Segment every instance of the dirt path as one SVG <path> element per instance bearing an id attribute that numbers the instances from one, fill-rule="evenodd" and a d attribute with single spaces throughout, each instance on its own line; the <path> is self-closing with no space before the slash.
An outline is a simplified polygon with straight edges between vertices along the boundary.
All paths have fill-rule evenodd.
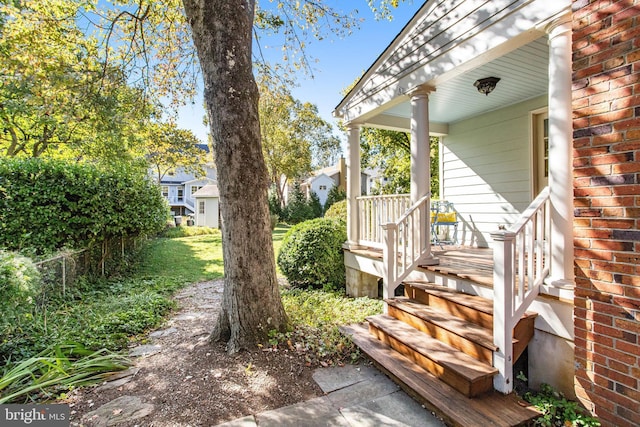
<path id="1" fill-rule="evenodd" d="M 321 391 L 312 378 L 313 369 L 305 365 L 304 357 L 285 351 L 263 351 L 258 349 L 231 356 L 226 354 L 222 345 L 213 345 L 208 342 L 208 336 L 220 307 L 223 287 L 222 279 L 190 285 L 175 296 L 180 308 L 164 326 L 149 335 L 148 341 L 132 350 L 134 365 L 121 379 L 119 375 L 102 385 L 73 392 L 67 400 L 71 407 L 71 426 L 211 426 L 247 415 L 281 407 L 322 395 Z"/>

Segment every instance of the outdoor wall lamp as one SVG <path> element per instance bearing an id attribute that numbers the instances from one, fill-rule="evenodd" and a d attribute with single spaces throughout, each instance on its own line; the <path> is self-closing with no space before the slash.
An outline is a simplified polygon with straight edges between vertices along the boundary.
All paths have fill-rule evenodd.
<path id="1" fill-rule="evenodd" d="M 492 92 L 495 88 L 497 84 L 501 79 L 497 77 L 488 77 L 484 78 L 474 81 L 474 85 L 480 93 L 487 95 Z"/>

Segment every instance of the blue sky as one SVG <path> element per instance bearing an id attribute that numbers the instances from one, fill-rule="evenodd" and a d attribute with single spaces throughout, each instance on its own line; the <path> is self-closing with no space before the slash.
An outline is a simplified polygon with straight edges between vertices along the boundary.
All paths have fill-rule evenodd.
<path id="1" fill-rule="evenodd" d="M 299 75 L 299 86 L 292 89 L 293 96 L 303 102 L 310 102 L 317 105 L 321 116 L 335 126 L 336 122 L 330 114 L 342 98 L 342 90 L 349 85 L 369 67 L 422 5 L 423 0 L 407 0 L 400 2 L 399 7 L 394 9 L 392 21 L 382 20 L 377 22 L 368 8 L 366 0 L 343 1 L 351 7 L 358 9 L 365 21 L 361 24 L 361 28 L 346 38 L 319 41 L 313 40 L 308 46 L 307 53 L 318 60 L 314 67 L 314 80 L 303 75 Z M 180 127 L 192 130 L 201 139 L 206 142 L 207 128 L 201 123 L 204 113 L 199 100 L 193 105 L 188 105 L 181 110 L 178 122 Z"/>

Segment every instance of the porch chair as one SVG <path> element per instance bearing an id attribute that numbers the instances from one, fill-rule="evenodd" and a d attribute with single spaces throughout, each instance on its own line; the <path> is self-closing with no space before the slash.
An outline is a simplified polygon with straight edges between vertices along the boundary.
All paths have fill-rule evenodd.
<path id="1" fill-rule="evenodd" d="M 431 200 L 431 234 L 432 244 L 440 245 L 447 244 L 453 245 L 457 244 L 457 233 L 458 223 L 457 214 L 454 208 L 453 203 L 441 200 Z"/>

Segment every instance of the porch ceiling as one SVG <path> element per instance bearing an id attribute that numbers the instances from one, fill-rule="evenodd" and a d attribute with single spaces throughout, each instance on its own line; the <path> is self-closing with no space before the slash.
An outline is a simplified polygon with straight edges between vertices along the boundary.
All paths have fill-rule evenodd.
<path id="1" fill-rule="evenodd" d="M 543 36 L 515 50 L 487 63 L 449 78 L 444 74 L 435 85 L 436 90 L 429 95 L 429 116 L 435 133 L 446 133 L 446 126 L 439 130 L 435 123 L 449 124 L 546 94 L 548 89 L 548 55 L 547 36 Z M 365 124 L 369 126 L 397 130 L 409 130 L 411 112 L 410 99 L 406 96 L 404 100 L 368 119 Z M 487 96 L 479 93 L 473 84 L 477 79 L 493 76 L 501 78 L 495 90 Z"/>

